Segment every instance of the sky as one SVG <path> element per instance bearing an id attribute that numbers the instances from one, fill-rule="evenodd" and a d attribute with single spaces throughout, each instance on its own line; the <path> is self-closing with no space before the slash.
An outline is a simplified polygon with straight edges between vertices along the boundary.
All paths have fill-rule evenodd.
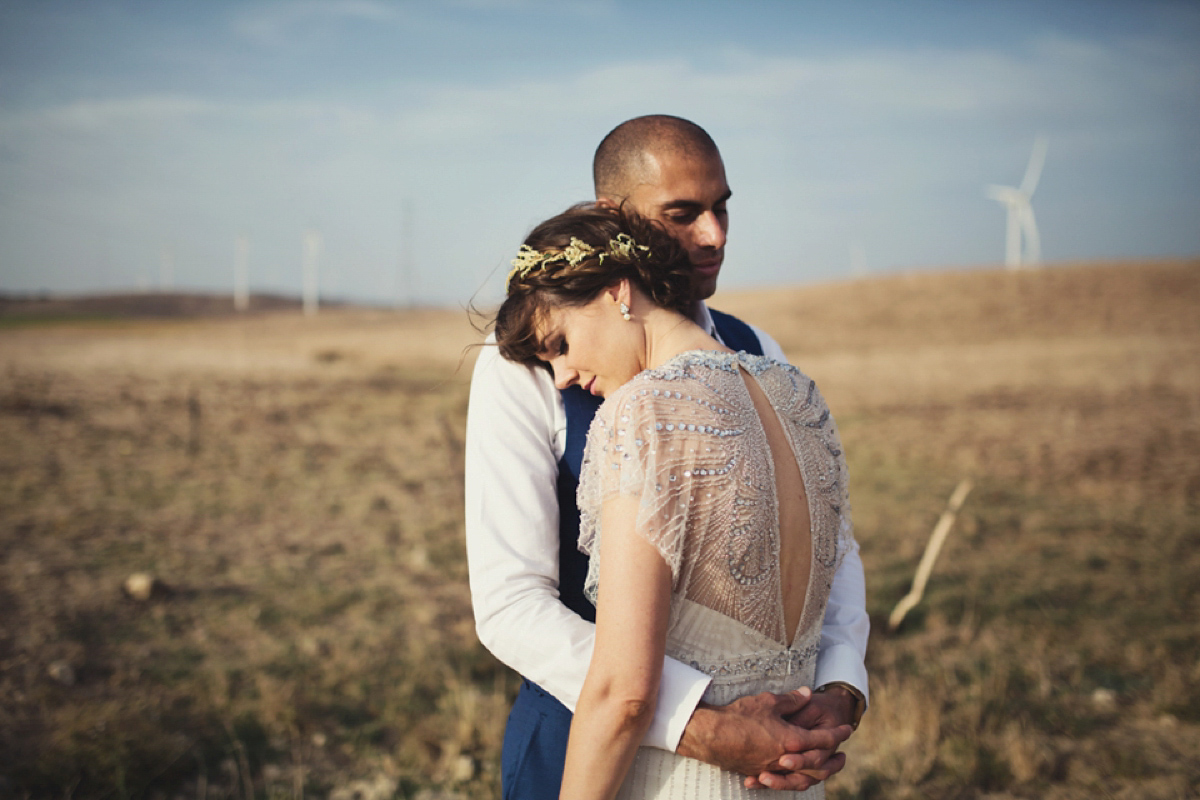
<path id="1" fill-rule="evenodd" d="M 994 267 L 1005 260 L 1005 212 L 984 187 L 1020 183 L 1038 135 L 1049 142 L 1045 166 L 1032 200 L 1045 262 L 1196 256 L 1200 247 L 1200 2 L 1102 1 L 808 2 L 804 0 L 456 0 L 237 2 L 0 0 L 0 294 L 69 294 L 147 290 L 232 292 L 238 236 L 244 237 L 251 290 L 299 295 L 305 235 L 317 233 L 322 295 L 376 304 L 456 306 L 499 301 L 509 260 L 534 224 L 592 195 L 590 160 L 600 139 L 620 121 L 650 112 L 684 116 L 706 128 L 721 148 L 732 193 L 723 289 L 795 285 L 915 269 Z"/>

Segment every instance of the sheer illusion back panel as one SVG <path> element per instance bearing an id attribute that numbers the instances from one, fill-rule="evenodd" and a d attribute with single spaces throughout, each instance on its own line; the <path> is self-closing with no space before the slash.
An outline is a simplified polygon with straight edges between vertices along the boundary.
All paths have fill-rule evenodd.
<path id="1" fill-rule="evenodd" d="M 760 357 L 697 351 L 643 374 L 618 390 L 602 407 L 589 434 L 589 442 L 580 489 L 581 547 L 595 558 L 602 547 L 594 512 L 612 493 L 640 496 L 639 532 L 659 549 L 672 569 L 674 593 L 730 617 L 786 646 L 799 628 L 810 629 L 823 615 L 823 601 L 843 530 L 849 534 L 849 519 L 840 519 L 845 493 L 836 432 L 814 384 L 795 370 Z M 779 520 L 771 447 L 741 370 L 745 368 L 773 410 L 767 419 L 779 423 L 799 464 L 810 520 L 813 571 L 809 576 L 809 602 L 795 601 L 791 609 L 804 609 L 798 628 L 785 619 L 780 569 Z M 590 598 L 596 592 L 594 561 L 585 587 Z M 803 579 L 795 581 L 789 597 L 803 595 Z M 805 561 L 789 547 L 791 561 Z M 789 448 L 775 448 L 781 460 Z"/>
<path id="2" fill-rule="evenodd" d="M 796 454 L 774 407 L 754 378 L 742 368 L 741 375 L 759 418 L 771 455 L 777 511 L 778 557 L 780 568 L 781 600 L 788 639 L 785 643 L 791 645 L 804 611 L 812 568 L 811 526 L 807 496 Z"/>

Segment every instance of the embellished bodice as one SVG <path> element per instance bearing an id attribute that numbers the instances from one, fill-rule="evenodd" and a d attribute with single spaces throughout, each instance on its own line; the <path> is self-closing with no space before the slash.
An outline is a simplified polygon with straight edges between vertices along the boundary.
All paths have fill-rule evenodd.
<path id="1" fill-rule="evenodd" d="M 764 691 L 783 693 L 813 683 L 825 607 L 836 569 L 852 543 L 845 462 L 834 422 L 814 382 L 794 368 L 761 356 L 693 350 L 639 375 L 612 394 L 598 410 L 588 434 L 579 484 L 580 549 L 592 556 L 584 590 L 594 603 L 603 544 L 598 523 L 602 503 L 620 493 L 638 498 L 637 532 L 654 545 L 672 570 L 672 598 L 665 653 L 712 677 L 702 699 L 718 705 Z M 807 499 L 811 529 L 810 581 L 796 631 L 786 631 L 774 459 L 743 374 L 757 382 L 777 416 L 800 471 Z M 663 750 L 641 746 L 618 795 L 619 800 L 732 798 L 751 800 L 762 793 L 744 788 L 741 775 Z M 801 793 L 772 793 L 772 797 L 824 798 L 823 783 Z"/>
<path id="2" fill-rule="evenodd" d="M 589 432 L 578 495 L 581 518 L 580 548 L 592 556 L 585 591 L 595 601 L 599 560 L 604 553 L 598 524 L 603 501 L 620 493 L 639 497 L 638 532 L 656 547 L 671 568 L 674 598 L 668 637 L 668 654 L 713 676 L 739 682 L 738 676 L 809 672 L 815 659 L 826 601 L 839 561 L 851 543 L 846 467 L 835 423 L 814 382 L 793 367 L 758 355 L 691 350 L 654 369 L 645 371 L 613 393 L 600 408 Z M 773 463 L 767 437 L 741 373 L 756 381 L 777 414 L 800 470 L 808 501 L 812 555 L 809 587 L 796 631 L 787 631 L 780 571 L 780 535 Z M 746 628 L 744 637 L 725 637 L 726 649 L 699 646 L 696 619 L 710 615 L 690 608 L 693 604 Z"/>

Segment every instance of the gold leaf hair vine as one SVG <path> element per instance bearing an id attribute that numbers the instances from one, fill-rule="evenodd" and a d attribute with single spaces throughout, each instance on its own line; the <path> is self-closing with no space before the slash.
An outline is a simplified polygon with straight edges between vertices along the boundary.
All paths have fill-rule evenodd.
<path id="1" fill-rule="evenodd" d="M 628 263 L 638 259 L 638 251 L 649 253 L 650 247 L 643 245 L 638 245 L 632 237 L 624 233 L 619 233 L 615 239 L 610 240 L 607 251 L 600 256 L 602 262 L 605 256 L 612 256 L 623 262 Z"/>
<path id="2" fill-rule="evenodd" d="M 599 265 L 603 263 L 605 257 L 612 257 L 621 262 L 628 263 L 637 259 L 639 252 L 649 252 L 649 247 L 637 244 L 628 234 L 622 233 L 609 242 L 607 249 L 598 253 L 592 246 L 572 236 L 568 246 L 561 251 L 543 252 L 524 244 L 519 248 L 517 256 L 511 262 L 512 268 L 506 280 L 506 289 L 510 289 L 515 278 L 523 278 L 536 269 L 543 269 L 549 264 L 564 260 L 569 267 L 576 267 L 589 257 L 597 256 Z"/>

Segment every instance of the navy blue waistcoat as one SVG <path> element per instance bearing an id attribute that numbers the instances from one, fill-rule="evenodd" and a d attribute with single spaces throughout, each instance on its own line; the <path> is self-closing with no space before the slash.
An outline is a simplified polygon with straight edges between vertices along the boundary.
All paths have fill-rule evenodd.
<path id="1" fill-rule="evenodd" d="M 567 435 L 564 453 L 558 464 L 557 493 L 559 508 L 559 590 L 561 602 L 588 621 L 595 622 L 595 609 L 582 593 L 590 559 L 578 549 L 579 519 L 576 495 L 587 434 L 596 411 L 603 400 L 575 386 L 560 391 L 564 404 L 567 423 Z M 736 351 L 743 351 L 763 356 L 762 346 L 750 326 L 730 315 L 710 309 L 719 338 L 727 346 Z"/>

